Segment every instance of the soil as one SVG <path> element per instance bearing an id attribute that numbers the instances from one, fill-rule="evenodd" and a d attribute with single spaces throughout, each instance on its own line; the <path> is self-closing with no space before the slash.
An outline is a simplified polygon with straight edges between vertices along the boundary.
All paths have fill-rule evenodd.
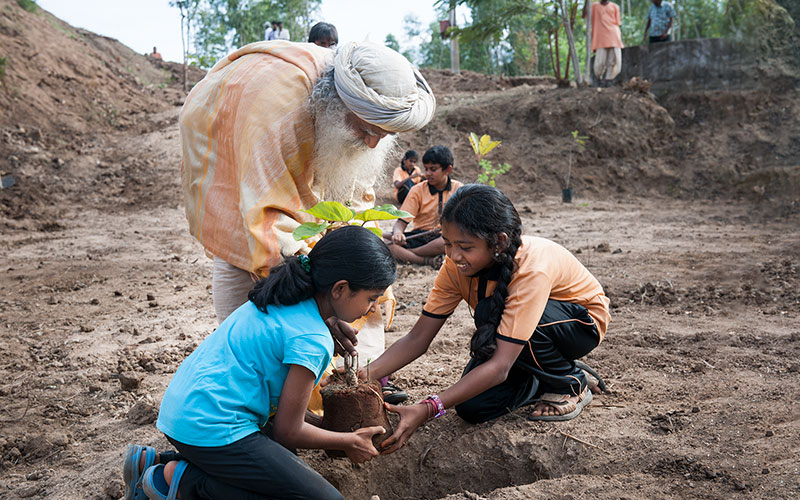
<path id="1" fill-rule="evenodd" d="M 363 427 L 380 426 L 386 430 L 383 434 L 377 434 L 372 437 L 372 441 L 377 450 L 385 440 L 391 436 L 393 429 L 384 406 L 380 383 L 373 381 L 351 386 L 343 382 L 336 382 L 325 386 L 321 391 L 324 414 L 322 424 L 322 428 L 333 431 L 342 432 L 350 432 Z M 325 450 L 329 457 L 345 457 L 344 452 L 337 450 Z"/>
<path id="2" fill-rule="evenodd" d="M 800 327 L 799 225 L 800 107 L 797 88 L 691 92 L 657 99 L 636 89 L 559 89 L 545 80 L 514 85 L 476 74 L 455 81 L 430 73 L 439 104 L 436 119 L 420 133 L 400 136 L 401 146 L 423 150 L 436 142 L 454 146 L 457 179 L 471 181 L 478 175 L 465 133 L 488 133 L 504 142 L 487 159 L 512 163 L 512 171 L 498 179 L 498 186 L 509 193 L 523 217 L 526 233 L 552 238 L 573 252 L 601 282 L 612 301 L 613 320 L 604 342 L 585 359 L 609 382 L 609 393 L 598 395 L 576 420 L 560 423 L 531 422 L 529 407 L 482 425 L 467 425 L 453 411 L 423 426 L 402 450 L 360 466 L 326 457 L 323 451 L 301 451 L 301 456 L 350 498 L 490 499 L 557 498 L 797 498 L 800 494 Z M 16 181 L 0 195 L 0 498 L 115 499 L 122 497 L 121 458 L 126 442 L 168 447 L 153 424 L 162 393 L 179 363 L 217 326 L 210 297 L 211 264 L 187 231 L 179 185 L 180 152 L 177 119 L 184 93 L 178 81 L 182 66 L 151 61 L 111 40 L 69 27 L 43 11 L 28 13 L 11 0 L 0 0 L 0 46 L 7 61 L 0 89 L 0 173 Z M 456 382 L 467 359 L 472 320 L 462 304 L 435 339 L 427 354 L 393 376 L 415 402 Z M 403 265 L 394 289 L 400 305 L 388 341 L 406 334 L 418 317 L 436 273 L 428 268 Z M 561 204 L 559 184 L 575 129 L 590 137 L 585 151 L 575 153 L 572 176 L 576 202 Z"/>

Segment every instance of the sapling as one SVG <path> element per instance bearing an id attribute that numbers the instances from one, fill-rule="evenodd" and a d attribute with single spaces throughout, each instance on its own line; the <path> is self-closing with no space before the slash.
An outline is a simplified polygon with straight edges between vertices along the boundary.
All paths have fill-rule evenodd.
<path id="1" fill-rule="evenodd" d="M 478 164 L 482 170 L 477 179 L 478 183 L 485 184 L 495 187 L 495 180 L 497 176 L 504 174 L 510 170 L 511 166 L 507 163 L 499 164 L 495 166 L 489 161 L 484 158 L 488 153 L 501 144 L 501 141 L 492 141 L 489 135 L 485 134 L 479 138 L 476 133 L 469 133 L 469 140 L 475 154 Z"/>
<path id="2" fill-rule="evenodd" d="M 562 180 L 562 189 L 566 190 L 570 189 L 571 172 L 573 157 L 576 152 L 584 152 L 586 142 L 589 138 L 586 136 L 580 135 L 578 130 L 573 130 L 571 134 L 573 142 L 568 155 L 568 166 L 566 174 Z"/>
<path id="3" fill-rule="evenodd" d="M 400 218 L 405 219 L 414 218 L 412 214 L 398 209 L 390 204 L 374 207 L 363 211 L 357 212 L 342 203 L 329 201 L 323 201 L 311 208 L 303 211 L 324 222 L 305 222 L 299 225 L 293 232 L 294 239 L 298 241 L 313 237 L 325 232 L 349 225 L 358 224 L 364 226 L 369 222 L 385 220 L 392 220 Z M 365 227 L 378 236 L 382 236 L 381 228 L 371 227 Z"/>
<path id="4" fill-rule="evenodd" d="M 323 408 L 322 428 L 329 430 L 343 432 L 351 432 L 362 427 L 375 426 L 382 426 L 387 432 L 373 436 L 372 440 L 375 447 L 379 449 L 382 442 L 392 434 L 392 427 L 385 408 L 380 383 L 369 378 L 369 361 L 367 365 L 367 382 L 359 383 L 358 376 L 358 357 L 345 354 L 343 380 L 335 380 L 321 389 Z M 304 222 L 293 231 L 294 240 L 302 240 L 349 225 L 357 224 L 364 226 L 369 222 L 401 218 L 406 219 L 414 217 L 409 213 L 398 209 L 389 203 L 358 212 L 339 202 L 324 201 L 305 211 L 323 222 Z M 343 457 L 345 453 L 335 450 L 325 450 L 328 455 L 334 457 Z M 382 236 L 381 228 L 365 227 L 378 236 Z"/>

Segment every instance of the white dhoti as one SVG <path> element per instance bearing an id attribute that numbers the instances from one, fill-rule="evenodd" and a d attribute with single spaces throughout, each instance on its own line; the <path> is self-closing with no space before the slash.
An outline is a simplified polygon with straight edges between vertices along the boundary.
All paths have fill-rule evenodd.
<path id="1" fill-rule="evenodd" d="M 612 80 L 620 73 L 622 64 L 621 57 L 621 49 L 616 47 L 611 48 L 600 48 L 596 49 L 594 64 L 594 73 L 599 80 Z"/>

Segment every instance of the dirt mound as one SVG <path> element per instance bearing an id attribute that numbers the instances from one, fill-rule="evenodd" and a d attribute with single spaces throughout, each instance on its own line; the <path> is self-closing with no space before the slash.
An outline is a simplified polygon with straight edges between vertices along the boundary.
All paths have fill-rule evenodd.
<path id="1" fill-rule="evenodd" d="M 699 198 L 742 197 L 765 204 L 765 208 L 783 214 L 800 208 L 800 110 L 798 90 L 703 91 L 669 95 L 658 101 L 645 90 L 644 82 L 636 82 L 624 88 L 598 89 L 593 88 L 569 89 L 523 86 L 477 93 L 454 92 L 438 94 L 438 109 L 433 121 L 420 133 L 403 137 L 404 145 L 422 150 L 436 142 L 451 146 L 456 156 L 456 178 L 473 182 L 480 172 L 467 139 L 469 133 L 488 134 L 504 143 L 486 159 L 512 164 L 511 171 L 497 180 L 498 187 L 514 195 L 558 194 L 572 157 L 571 183 L 579 197 L 592 198 L 624 195 Z M 571 135 L 574 130 L 587 137 L 585 151 L 580 151 Z"/>
<path id="2" fill-rule="evenodd" d="M 481 92 L 511 88 L 523 85 L 553 87 L 558 83 L 553 76 L 532 76 L 512 77 L 487 75 L 470 71 L 462 71 L 457 75 L 448 70 L 422 69 L 421 71 L 436 95 L 458 92 Z"/>
<path id="3" fill-rule="evenodd" d="M 13 0 L 0 0 L 0 57 L 5 58 L 4 75 L 0 81 L 0 106 L 5 110 L 0 116 L 0 175 L 14 177 L 14 188 L 0 191 L 0 214 L 18 220 L 26 217 L 47 221 L 54 221 L 61 212 L 62 201 L 71 198 L 83 199 L 93 206 L 126 204 L 126 199 L 159 203 L 159 191 L 148 189 L 147 170 L 156 160 L 145 155 L 122 158 L 114 147 L 114 133 L 144 133 L 175 124 L 175 118 L 163 114 L 183 104 L 182 65 L 154 60 L 134 52 L 115 40 L 72 27 L 40 8 L 30 13 Z M 191 67 L 189 82 L 197 81 L 205 72 Z"/>

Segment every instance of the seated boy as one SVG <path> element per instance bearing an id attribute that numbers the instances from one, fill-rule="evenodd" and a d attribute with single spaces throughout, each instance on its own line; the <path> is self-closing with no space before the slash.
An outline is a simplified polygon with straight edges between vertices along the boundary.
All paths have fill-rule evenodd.
<path id="1" fill-rule="evenodd" d="M 419 159 L 417 152 L 413 150 L 408 150 L 401 161 L 400 166 L 395 169 L 393 175 L 393 182 L 396 200 L 401 206 L 411 188 L 419 182 L 424 176 L 422 172 L 417 166 Z"/>
<path id="2" fill-rule="evenodd" d="M 444 243 L 441 236 L 440 217 L 443 207 L 453 193 L 464 184 L 450 178 L 453 168 L 454 159 L 451 151 L 446 146 L 436 145 L 424 153 L 422 160 L 425 170 L 426 180 L 412 187 L 400 208 L 414 215 L 412 232 L 404 232 L 410 222 L 398 218 L 391 234 L 385 232 L 384 237 L 393 256 L 400 261 L 429 265 L 438 269 L 443 261 Z"/>

